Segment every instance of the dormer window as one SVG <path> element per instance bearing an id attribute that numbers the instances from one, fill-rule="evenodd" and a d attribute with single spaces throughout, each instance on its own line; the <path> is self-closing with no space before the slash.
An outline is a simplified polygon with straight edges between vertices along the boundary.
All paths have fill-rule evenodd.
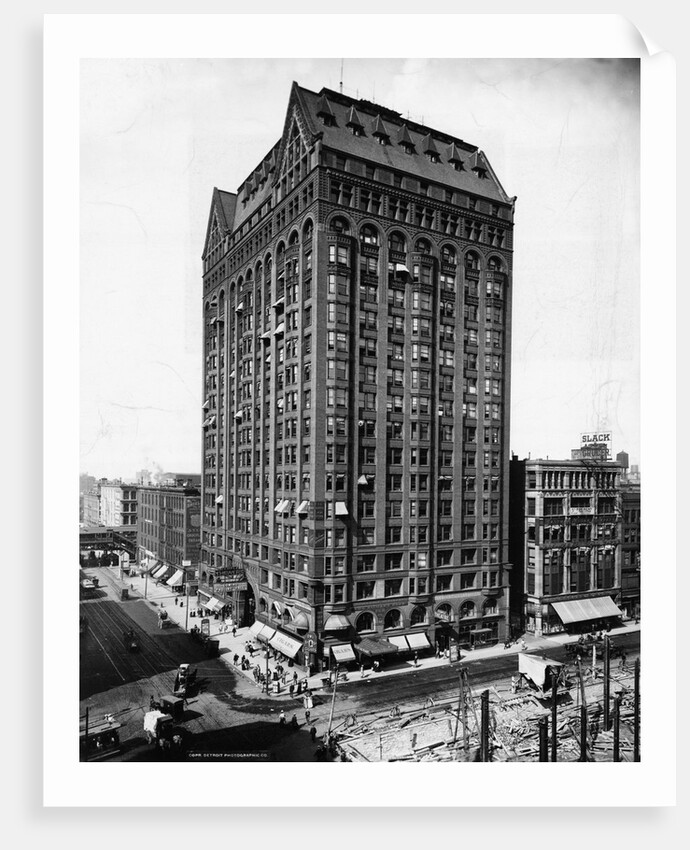
<path id="1" fill-rule="evenodd" d="M 409 144 L 405 143 L 401 143 L 401 146 L 406 154 L 411 155 L 415 153 L 414 145 Z"/>

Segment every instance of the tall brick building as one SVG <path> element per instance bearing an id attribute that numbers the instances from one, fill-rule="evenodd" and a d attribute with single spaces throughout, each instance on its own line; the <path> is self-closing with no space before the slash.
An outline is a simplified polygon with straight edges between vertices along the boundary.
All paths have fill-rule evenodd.
<path id="1" fill-rule="evenodd" d="M 201 590 L 245 624 L 255 623 L 299 663 L 328 664 L 332 658 L 374 657 L 392 650 L 458 643 L 470 646 L 504 637 L 508 624 L 508 494 L 512 240 L 514 200 L 503 189 L 483 152 L 462 140 L 402 118 L 398 112 L 325 89 L 317 94 L 293 84 L 281 136 L 235 193 L 214 189 L 203 256 L 204 381 Z"/>

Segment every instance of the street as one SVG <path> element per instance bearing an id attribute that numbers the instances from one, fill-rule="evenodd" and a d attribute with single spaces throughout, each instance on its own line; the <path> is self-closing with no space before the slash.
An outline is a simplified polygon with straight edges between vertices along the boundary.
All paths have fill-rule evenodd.
<path id="1" fill-rule="evenodd" d="M 198 690 L 187 699 L 182 723 L 190 737 L 185 752 L 169 758 L 180 760 L 268 760 L 292 762 L 312 761 L 318 743 L 327 730 L 333 694 L 316 691 L 309 725 L 315 725 L 318 740 L 313 744 L 306 724 L 302 700 L 285 693 L 279 696 L 265 696 L 254 683 L 218 658 L 206 658 L 200 645 L 178 626 L 159 630 L 157 614 L 151 603 L 140 599 L 120 600 L 119 585 L 107 567 L 92 571 L 100 578 L 100 586 L 91 599 L 80 602 L 80 614 L 88 619 L 88 627 L 80 639 L 80 712 L 83 718 L 87 707 L 93 722 L 110 713 L 121 725 L 122 752 L 110 760 L 133 761 L 160 759 L 163 754 L 146 743 L 142 721 L 152 695 L 156 699 L 173 691 L 176 671 L 180 663 L 188 663 L 197 670 Z M 457 698 L 459 664 L 449 664 L 390 676 L 368 672 L 363 680 L 359 672 L 349 673 L 349 681 L 338 684 L 333 711 L 332 729 L 336 729 L 349 718 L 386 713 L 398 706 L 401 710 L 420 707 L 429 699 L 435 702 Z M 463 656 L 473 692 L 510 680 L 518 665 L 514 652 L 476 660 Z M 616 645 L 626 648 L 631 663 L 639 652 L 639 633 L 616 636 Z M 128 652 L 122 639 L 123 632 L 133 628 L 141 645 L 138 652 Z M 555 660 L 567 662 L 565 648 L 557 643 L 546 654 Z M 281 709 L 287 715 L 288 725 L 284 727 L 277 722 Z M 294 714 L 300 726 L 295 731 L 288 724 Z"/>

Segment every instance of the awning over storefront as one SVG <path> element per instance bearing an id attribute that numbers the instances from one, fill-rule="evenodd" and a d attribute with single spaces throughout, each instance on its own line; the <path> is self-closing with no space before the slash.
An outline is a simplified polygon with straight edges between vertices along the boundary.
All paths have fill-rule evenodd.
<path id="1" fill-rule="evenodd" d="M 207 600 L 200 603 L 202 607 L 204 607 L 211 611 L 216 611 L 222 609 L 223 605 L 217 598 L 212 597 Z"/>
<path id="2" fill-rule="evenodd" d="M 361 640 L 355 647 L 357 651 L 361 654 L 373 657 L 378 656 L 394 654 L 398 652 L 398 647 L 386 640 L 381 638 L 377 639 L 366 637 Z"/>
<path id="3" fill-rule="evenodd" d="M 411 633 L 406 635 L 407 640 L 410 647 L 413 650 L 430 648 L 430 643 L 425 633 L 421 632 Z"/>
<path id="4" fill-rule="evenodd" d="M 324 623 L 324 630 L 327 631 L 342 630 L 349 629 L 351 624 L 346 616 L 338 614 L 331 614 Z"/>
<path id="5" fill-rule="evenodd" d="M 256 620 L 249 629 L 249 633 L 260 639 L 268 642 L 272 638 L 276 631 L 257 620 Z"/>
<path id="6" fill-rule="evenodd" d="M 280 652 L 292 659 L 302 647 L 302 642 L 280 631 L 276 631 L 274 635 L 269 640 L 270 645 Z"/>
<path id="7" fill-rule="evenodd" d="M 402 635 L 398 636 L 390 636 L 386 639 L 400 650 L 405 651 L 409 651 L 409 646 L 405 636 Z"/>
<path id="8" fill-rule="evenodd" d="M 151 576 L 154 578 L 158 578 L 167 570 L 167 566 L 163 564 L 155 568 L 151 572 Z"/>
<path id="9" fill-rule="evenodd" d="M 356 658 L 353 650 L 351 644 L 340 644 L 342 645 L 331 646 L 331 652 L 336 661 L 341 662 L 354 661 Z"/>
<path id="10" fill-rule="evenodd" d="M 613 601 L 610 596 L 550 603 L 565 626 L 570 623 L 614 617 L 622 617 L 622 613 Z"/>
<path id="11" fill-rule="evenodd" d="M 176 570 L 174 574 L 166 581 L 166 584 L 171 587 L 179 586 L 184 583 L 184 570 Z"/>

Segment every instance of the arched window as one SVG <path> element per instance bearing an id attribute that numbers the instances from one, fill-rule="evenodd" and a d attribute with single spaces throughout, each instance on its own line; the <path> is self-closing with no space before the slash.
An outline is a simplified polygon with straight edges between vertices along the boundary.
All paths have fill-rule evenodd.
<path id="1" fill-rule="evenodd" d="M 465 268 L 469 269 L 478 270 L 480 269 L 480 260 L 479 255 L 472 251 L 465 253 Z"/>
<path id="2" fill-rule="evenodd" d="M 445 622 L 452 622 L 452 607 L 448 604 L 443 604 L 438 606 L 435 613 L 436 615 L 436 619 Z"/>
<path id="3" fill-rule="evenodd" d="M 259 611 L 262 613 L 266 613 L 267 607 L 267 603 L 265 598 L 261 597 L 260 596 L 259 603 Z"/>
<path id="4" fill-rule="evenodd" d="M 349 224 L 345 218 L 339 216 L 335 216 L 331 221 L 329 227 L 330 231 L 340 233 L 347 234 L 350 232 L 350 228 Z"/>
<path id="5" fill-rule="evenodd" d="M 366 225 L 361 229 L 360 236 L 360 241 L 366 244 L 379 245 L 379 233 L 372 225 Z"/>
<path id="6" fill-rule="evenodd" d="M 431 247 L 431 243 L 427 239 L 421 238 L 416 241 L 415 247 L 415 252 L 425 255 L 431 255 L 432 252 Z"/>
<path id="7" fill-rule="evenodd" d="M 204 571 L 202 571 L 201 576 L 201 582 L 202 584 L 206 584 L 207 582 L 207 573 Z"/>
<path id="8" fill-rule="evenodd" d="M 418 606 L 413 609 L 411 616 L 410 622 L 411 626 L 423 624 L 427 623 L 427 612 L 425 608 L 421 606 Z"/>
<path id="9" fill-rule="evenodd" d="M 303 241 L 306 243 L 311 242 L 313 235 L 313 223 L 311 219 L 309 219 L 304 223 L 303 234 Z"/>
<path id="10" fill-rule="evenodd" d="M 443 263 L 455 265 L 457 261 L 457 257 L 455 249 L 450 246 L 446 245 L 441 249 L 441 259 Z"/>
<path id="11" fill-rule="evenodd" d="M 297 244 L 299 240 L 299 236 L 297 231 L 293 231 L 290 236 L 288 245 L 292 246 Z"/>
<path id="12" fill-rule="evenodd" d="M 402 623 L 401 612 L 397 609 L 391 609 L 386 614 L 384 620 L 384 630 L 400 628 Z"/>
<path id="13" fill-rule="evenodd" d="M 462 604 L 460 610 L 460 618 L 474 617 L 476 609 L 474 602 L 467 601 Z"/>
<path id="14" fill-rule="evenodd" d="M 364 612 L 358 616 L 356 622 L 356 629 L 358 633 L 370 631 L 374 630 L 374 618 L 372 613 L 368 612 Z"/>
<path id="15" fill-rule="evenodd" d="M 396 231 L 390 234 L 388 242 L 388 247 L 390 251 L 394 251 L 402 253 L 406 253 L 406 241 L 404 236 Z"/>
<path id="16" fill-rule="evenodd" d="M 503 271 L 503 266 L 502 261 L 497 257 L 491 256 L 488 261 L 488 269 L 492 271 Z"/>

